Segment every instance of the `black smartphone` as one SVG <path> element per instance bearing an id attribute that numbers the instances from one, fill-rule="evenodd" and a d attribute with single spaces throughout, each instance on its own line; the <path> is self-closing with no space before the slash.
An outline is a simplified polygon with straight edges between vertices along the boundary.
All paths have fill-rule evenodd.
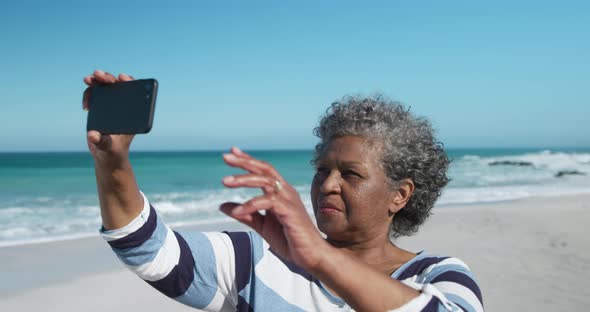
<path id="1" fill-rule="evenodd" d="M 99 85 L 90 87 L 84 92 L 88 92 L 87 97 L 88 107 L 87 130 L 96 130 L 103 134 L 133 134 L 148 133 L 152 127 L 158 86 L 158 82 L 154 79 L 142 79 L 126 82 L 122 82 L 106 85 Z"/>

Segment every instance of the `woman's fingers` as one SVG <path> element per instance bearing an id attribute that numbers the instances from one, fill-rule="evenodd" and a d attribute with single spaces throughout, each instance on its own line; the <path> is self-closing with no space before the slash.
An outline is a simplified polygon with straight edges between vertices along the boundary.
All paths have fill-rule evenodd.
<path id="1" fill-rule="evenodd" d="M 131 81 L 135 79 L 132 76 L 122 73 L 120 75 L 119 73 L 118 79 L 119 81 L 123 81 L 123 82 L 127 81 Z"/>
<path id="2" fill-rule="evenodd" d="M 104 84 L 111 84 L 117 82 L 117 81 L 116 77 L 109 73 L 101 70 L 95 70 L 94 73 L 94 79 L 97 83 Z"/>
<path id="3" fill-rule="evenodd" d="M 83 96 L 83 110 L 88 111 L 89 109 L 89 100 L 91 93 L 92 88 L 89 87 L 84 91 Z"/>
<path id="4" fill-rule="evenodd" d="M 243 223 L 254 229 L 255 231 L 259 232 L 264 222 L 264 216 L 256 210 L 252 213 L 248 214 L 242 213 L 238 213 L 242 208 L 237 208 L 243 206 L 239 204 L 231 202 L 227 202 L 222 204 L 219 208 L 222 212 L 238 221 Z M 239 211 L 233 211 L 237 209 Z"/>
<path id="5" fill-rule="evenodd" d="M 252 156 L 243 151 L 237 147 L 233 146 L 230 151 L 237 156 L 240 157 L 251 159 L 253 158 Z"/>
<path id="6" fill-rule="evenodd" d="M 231 211 L 230 212 L 231 216 L 235 217 L 239 217 L 245 215 L 249 215 L 255 212 L 262 210 L 273 210 L 275 204 L 273 199 L 269 198 L 265 195 L 261 195 L 253 198 L 245 202 L 246 203 L 236 205 L 231 207 Z"/>
<path id="7" fill-rule="evenodd" d="M 240 168 L 249 172 L 251 174 L 233 176 L 224 178 L 223 183 L 225 186 L 234 188 L 239 187 L 260 187 L 267 193 L 272 193 L 277 192 L 277 188 L 282 189 L 281 193 L 291 194 L 294 190 L 281 176 L 275 168 L 267 162 L 256 159 L 242 151 L 236 147 L 232 147 L 231 152 L 223 155 L 224 160 L 229 166 Z"/>
<path id="8" fill-rule="evenodd" d="M 101 70 L 95 70 L 92 75 L 85 76 L 83 80 L 86 85 L 91 86 L 93 86 L 99 84 L 110 84 L 114 83 L 118 81 L 116 77 L 113 75 L 107 72 L 105 72 Z M 125 75 L 129 78 L 131 76 Z M 130 79 L 133 80 L 133 78 Z"/>
<path id="9" fill-rule="evenodd" d="M 227 176 L 223 178 L 222 182 L 226 187 L 233 188 L 243 187 L 256 188 L 261 188 L 267 193 L 273 192 L 275 187 L 276 180 L 270 177 L 254 174 L 246 174 L 240 175 Z"/>
<path id="10" fill-rule="evenodd" d="M 83 79 L 84 83 L 88 85 L 88 86 L 92 86 L 102 84 L 110 84 L 114 83 L 118 81 L 116 77 L 109 73 L 105 72 L 101 70 L 95 70 L 92 75 L 85 76 Z"/>
<path id="11" fill-rule="evenodd" d="M 87 132 L 87 141 L 95 146 L 97 149 L 102 150 L 110 150 L 113 144 L 111 135 L 101 135 L 98 131 L 92 130 L 91 130 Z"/>
<path id="12" fill-rule="evenodd" d="M 95 84 L 94 77 L 93 75 L 89 75 L 85 77 L 84 77 L 83 81 L 85 81 L 83 82 L 89 86 L 91 86 Z"/>
<path id="13" fill-rule="evenodd" d="M 92 130 L 87 132 L 87 141 L 95 145 L 99 143 L 101 140 L 101 135 L 98 131 Z"/>
<path id="14" fill-rule="evenodd" d="M 252 173 L 270 176 L 281 182 L 284 181 L 280 175 L 273 166 L 265 162 L 257 159 L 245 157 L 240 157 L 232 153 L 223 154 L 223 158 L 226 163 L 231 166 L 240 168 Z"/>
<path id="15" fill-rule="evenodd" d="M 84 83 L 91 87 L 96 85 L 105 84 L 110 84 L 122 81 L 122 82 L 135 80 L 132 76 L 122 73 L 118 75 L 118 78 L 111 74 L 107 72 L 100 70 L 95 70 L 92 75 L 89 75 L 83 78 Z M 84 92 L 83 99 L 83 110 L 89 110 L 89 99 L 91 91 L 91 88 L 87 88 Z"/>

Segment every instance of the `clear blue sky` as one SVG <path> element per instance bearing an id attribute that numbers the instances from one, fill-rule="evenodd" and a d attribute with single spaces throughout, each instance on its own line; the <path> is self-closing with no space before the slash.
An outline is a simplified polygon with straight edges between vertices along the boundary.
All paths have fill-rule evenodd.
<path id="1" fill-rule="evenodd" d="M 85 113 L 81 109 L 82 77 L 96 69 L 130 73 L 139 78 L 157 78 L 160 84 L 154 127 L 149 135 L 137 138 L 136 149 L 225 149 L 232 145 L 253 149 L 311 148 L 316 141 L 311 131 L 330 102 L 347 94 L 368 94 L 379 92 L 410 105 L 413 111 L 432 120 L 442 141 L 449 147 L 590 147 L 590 1 L 321 1 L 185 1 L 3 1 L 0 7 L 0 151 L 33 150 L 85 150 Z"/>

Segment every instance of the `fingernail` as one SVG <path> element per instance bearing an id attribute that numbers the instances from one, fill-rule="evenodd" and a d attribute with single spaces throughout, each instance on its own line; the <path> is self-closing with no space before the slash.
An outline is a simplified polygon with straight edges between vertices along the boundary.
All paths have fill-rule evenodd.
<path id="1" fill-rule="evenodd" d="M 225 183 L 229 183 L 234 181 L 235 179 L 235 177 L 233 176 L 227 176 L 223 178 L 223 182 Z"/>
<path id="2" fill-rule="evenodd" d="M 105 72 L 101 70 L 96 70 L 97 75 L 98 74 L 102 74 L 100 75 L 105 74 Z"/>
<path id="3" fill-rule="evenodd" d="M 233 154 L 224 154 L 223 157 L 228 160 L 235 160 L 238 158 Z"/>
<path id="4" fill-rule="evenodd" d="M 243 151 L 239 148 L 238 147 L 234 147 L 236 154 L 238 154 L 243 155 Z"/>
<path id="5" fill-rule="evenodd" d="M 232 210 L 233 215 L 234 214 L 239 214 L 243 212 L 244 211 L 244 207 L 241 205 L 237 206 Z"/>

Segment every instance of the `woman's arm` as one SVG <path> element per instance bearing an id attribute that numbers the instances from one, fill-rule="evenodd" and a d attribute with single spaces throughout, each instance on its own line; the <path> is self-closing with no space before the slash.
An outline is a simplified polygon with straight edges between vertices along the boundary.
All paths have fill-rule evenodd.
<path id="1" fill-rule="evenodd" d="M 146 198 L 144 198 L 144 207 L 138 216 L 130 223 L 122 228 L 114 230 L 102 230 L 102 235 L 122 262 L 134 273 L 161 293 L 173 299 L 189 306 L 208 311 L 234 311 L 238 301 L 234 285 L 235 273 L 233 266 L 235 261 L 233 247 L 230 236 L 223 233 L 203 233 L 195 231 L 178 232 L 173 230 L 165 224 Z"/>
<path id="2" fill-rule="evenodd" d="M 102 219 L 105 229 L 113 229 L 120 228 L 130 223 L 134 218 L 138 216 L 143 206 L 143 200 L 138 188 L 129 158 L 129 148 L 134 136 L 130 135 L 102 135 L 96 131 L 88 131 L 87 140 L 88 147 L 94 159 L 96 179 Z M 89 86 L 111 84 L 121 81 L 130 81 L 134 79 L 126 74 L 120 74 L 117 79 L 111 74 L 96 70 L 93 74 L 84 78 L 84 82 Z M 86 110 L 90 109 L 87 101 L 89 94 L 85 93 L 83 106 Z"/>
<path id="3" fill-rule="evenodd" d="M 334 251 L 326 251 L 330 256 L 323 261 L 314 274 L 348 303 L 359 310 L 376 311 L 382 311 L 391 310 L 391 307 L 398 307 L 395 311 L 450 311 L 483 312 L 483 304 L 481 292 L 473 275 L 467 266 L 457 258 L 435 257 L 427 256 L 414 262 L 412 266 L 419 270 L 410 269 L 403 272 L 404 283 L 382 274 L 376 271 L 339 250 Z"/>
<path id="4" fill-rule="evenodd" d="M 94 159 L 97 186 L 103 224 L 102 235 L 122 262 L 132 271 L 156 289 L 171 298 L 193 307 L 210 311 L 225 311 L 234 310 L 237 303 L 237 294 L 233 289 L 234 272 L 232 268 L 234 254 L 229 236 L 221 233 L 179 233 L 173 230 L 164 223 L 155 210 L 139 190 L 129 158 L 129 148 L 134 135 L 102 135 L 96 131 L 88 131 L 87 136 L 88 147 Z M 129 75 L 121 74 L 117 79 L 111 74 L 96 70 L 92 75 L 85 77 L 84 82 L 89 86 L 134 80 Z M 84 95 L 84 108 L 89 109 L 87 100 L 88 94 Z"/>
<path id="5" fill-rule="evenodd" d="M 409 302 L 420 295 L 418 291 L 405 285 L 398 281 L 377 271 L 373 268 L 336 248 L 330 246 L 318 251 L 325 255 L 320 263 L 315 267 L 310 269 L 310 273 L 314 275 L 346 302 L 357 311 L 386 311 L 400 307 Z"/>

